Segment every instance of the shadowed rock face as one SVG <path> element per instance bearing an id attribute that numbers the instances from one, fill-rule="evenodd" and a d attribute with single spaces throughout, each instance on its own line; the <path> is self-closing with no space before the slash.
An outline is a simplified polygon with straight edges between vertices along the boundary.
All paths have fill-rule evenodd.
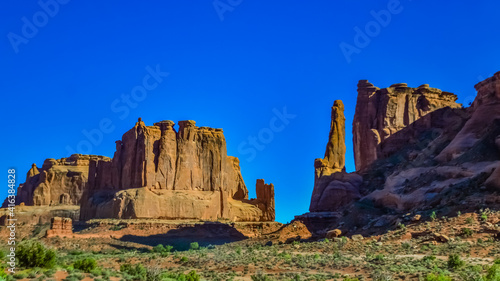
<path id="1" fill-rule="evenodd" d="M 71 157 L 58 159 L 45 159 L 43 166 L 39 169 L 34 163 L 27 174 L 25 183 L 20 185 L 18 189 L 16 201 L 17 205 L 23 203 L 28 206 L 63 205 L 79 205 L 81 197 L 86 186 L 88 177 L 89 163 L 91 159 L 98 160 L 109 160 L 109 158 L 101 156 L 73 154 Z"/>
<path id="2" fill-rule="evenodd" d="M 360 80 L 358 84 L 358 95 L 353 124 L 353 137 L 355 164 L 357 171 L 363 169 L 380 157 L 380 143 L 404 128 L 431 112 L 444 107 L 461 108 L 460 104 L 456 103 L 457 96 L 451 93 L 442 91 L 435 88 L 431 88 L 426 84 L 416 88 L 408 87 L 406 83 L 395 84 L 388 88 L 380 89 L 366 80 Z M 429 125 L 432 120 L 427 120 Z"/>
<path id="3" fill-rule="evenodd" d="M 354 143 L 357 171 L 353 173 L 335 172 L 328 175 L 316 172 L 315 184 L 311 200 L 310 212 L 295 218 L 304 222 L 315 231 L 323 231 L 338 228 L 351 234 L 362 233 L 373 235 L 395 227 L 408 213 L 429 217 L 432 210 L 443 216 L 455 216 L 457 212 L 476 211 L 480 208 L 498 209 L 500 204 L 500 121 L 500 72 L 474 86 L 479 93 L 470 108 L 460 108 L 455 102 L 457 96 L 424 86 L 412 89 L 403 84 L 397 84 L 382 90 L 363 80 L 358 85 L 359 96 L 353 125 Z"/>
<path id="4" fill-rule="evenodd" d="M 150 218 L 215 220 L 220 218 L 238 221 L 263 221 L 274 220 L 274 189 L 272 185 L 258 185 L 257 199 L 248 200 L 248 191 L 242 178 L 238 158 L 227 156 L 225 139 L 222 130 L 205 127 L 197 127 L 194 121 L 180 121 L 178 133 L 174 130 L 172 121 L 164 121 L 156 123 L 152 126 L 147 126 L 139 119 L 135 126 L 123 135 L 122 140 L 117 142 L 115 155 L 112 160 L 94 161 L 90 163 L 88 192 L 84 195 L 81 211 L 81 219 L 100 218 Z"/>

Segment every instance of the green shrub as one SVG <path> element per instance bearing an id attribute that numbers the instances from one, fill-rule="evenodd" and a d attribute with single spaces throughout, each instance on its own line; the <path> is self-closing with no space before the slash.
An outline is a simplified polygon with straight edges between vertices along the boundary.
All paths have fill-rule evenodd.
<path id="1" fill-rule="evenodd" d="M 180 274 L 180 276 L 176 279 L 179 281 L 198 281 L 200 280 L 200 276 L 195 272 L 197 271 L 191 270 L 187 275 L 185 274 Z"/>
<path id="2" fill-rule="evenodd" d="M 473 230 L 472 230 L 469 228 L 463 228 L 462 231 L 462 235 L 465 237 L 471 237 L 473 234 Z"/>
<path id="3" fill-rule="evenodd" d="M 484 277 L 485 281 L 500 281 L 500 266 L 499 264 L 495 264 L 489 268 L 487 272 L 487 275 Z"/>
<path id="4" fill-rule="evenodd" d="M 16 273 L 12 276 L 16 279 L 24 279 L 28 277 L 28 274 L 24 272 L 18 272 L 20 273 Z"/>
<path id="5" fill-rule="evenodd" d="M 436 220 L 437 216 L 436 212 L 434 211 L 433 211 L 430 216 L 430 217 L 432 221 Z"/>
<path id="6" fill-rule="evenodd" d="M 452 254 L 450 255 L 449 256 L 448 262 L 447 264 L 450 269 L 458 269 L 463 266 L 464 266 L 465 262 L 462 260 L 458 254 Z"/>
<path id="7" fill-rule="evenodd" d="M 56 261 L 56 255 L 55 251 L 47 248 L 39 242 L 34 240 L 28 240 L 20 242 L 16 250 L 16 257 L 18 258 L 20 266 L 32 268 L 32 267 L 36 267 L 51 268 L 55 265 Z"/>
<path id="8" fill-rule="evenodd" d="M 74 268 L 80 270 L 84 272 L 89 273 L 97 267 L 97 263 L 96 263 L 95 259 L 91 258 L 84 258 L 86 259 L 79 260 L 73 263 Z"/>
<path id="9" fill-rule="evenodd" d="M 268 275 L 264 274 L 261 272 L 257 272 L 256 274 L 251 276 L 252 281 L 270 281 L 272 280 Z"/>
<path id="10" fill-rule="evenodd" d="M 488 216 L 486 212 L 482 212 L 480 216 L 481 220 L 484 222 L 486 222 L 488 220 Z"/>
<path id="11" fill-rule="evenodd" d="M 190 244 L 190 249 L 192 250 L 196 250 L 200 248 L 200 247 L 198 243 L 199 242 L 193 242 L 191 243 Z"/>
<path id="12" fill-rule="evenodd" d="M 129 275 L 130 275 L 132 280 L 146 280 L 147 272 L 146 268 L 142 265 L 138 263 L 135 267 L 130 264 L 122 264 L 120 267 L 120 271 Z"/>
<path id="13" fill-rule="evenodd" d="M 82 255 L 84 252 L 80 250 L 72 250 L 67 253 L 70 255 Z"/>
<path id="14" fill-rule="evenodd" d="M 452 278 L 443 274 L 436 275 L 431 273 L 432 274 L 427 275 L 425 280 L 428 281 L 452 281 Z"/>

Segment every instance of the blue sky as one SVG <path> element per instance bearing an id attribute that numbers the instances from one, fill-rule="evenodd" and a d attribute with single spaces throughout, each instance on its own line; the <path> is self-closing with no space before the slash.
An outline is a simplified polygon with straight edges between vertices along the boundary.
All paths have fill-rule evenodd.
<path id="1" fill-rule="evenodd" d="M 23 1 L 5 0 L 0 5 L 0 50 L 2 57 L 0 84 L 3 99 L 0 112 L 4 121 L 1 168 L 7 176 L 7 168 L 16 168 L 18 177 L 24 179 L 31 163 L 42 164 L 44 159 L 66 157 L 73 151 L 112 156 L 115 148 L 114 142 L 141 117 L 149 125 L 161 120 L 196 120 L 198 125 L 224 128 L 229 154 L 240 158 L 243 176 L 253 197 L 256 178 L 262 178 L 275 184 L 277 221 L 286 222 L 307 211 L 313 185 L 314 159 L 323 156 L 329 132 L 330 109 L 335 99 L 344 100 L 347 122 L 347 170 L 354 170 L 351 127 L 355 106 L 357 80 L 367 79 L 381 88 L 403 81 L 414 87 L 425 84 L 458 94 L 460 102 L 468 103 L 475 95 L 474 84 L 500 70 L 498 1 L 465 1 L 453 4 L 427 0 L 375 1 L 362 0 L 270 1 L 224 0 L 210 1 L 67 1 Z M 271 121 L 285 108 L 289 117 L 283 126 L 272 126 Z M 146 92 L 139 91 L 150 71 L 161 73 L 156 80 L 148 79 Z M 248 139 L 253 137 L 265 141 L 252 148 Z M 84 133 L 94 135 L 93 144 Z M 6 196 L 6 182 L 0 196 Z"/>

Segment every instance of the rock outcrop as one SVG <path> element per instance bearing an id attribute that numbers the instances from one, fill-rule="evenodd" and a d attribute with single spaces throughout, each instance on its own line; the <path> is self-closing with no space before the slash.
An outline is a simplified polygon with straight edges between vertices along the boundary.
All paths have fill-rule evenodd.
<path id="1" fill-rule="evenodd" d="M 344 106 L 341 100 L 336 100 L 332 106 L 331 119 L 329 138 L 326 148 L 324 159 L 315 159 L 315 165 L 316 179 L 322 176 L 327 176 L 333 173 L 342 171 L 345 167 L 345 155 L 346 151 L 345 140 L 345 125 Z"/>
<path id="2" fill-rule="evenodd" d="M 88 189 L 83 198 L 80 216 L 82 220 L 94 218 L 147 218 L 215 220 L 220 219 L 229 219 L 235 221 L 267 221 L 274 220 L 274 185 L 265 185 L 263 181 L 257 181 L 257 199 L 248 200 L 248 191 L 241 175 L 238 158 L 227 156 L 225 139 L 222 130 L 205 127 L 197 127 L 194 121 L 180 121 L 178 132 L 173 128 L 174 121 L 162 121 L 147 127 L 140 118 L 135 126 L 123 135 L 122 140 L 116 142 L 116 151 L 112 160 L 98 159 L 90 162 Z"/>
<path id="3" fill-rule="evenodd" d="M 380 158 L 381 143 L 397 132 L 411 124 L 431 112 L 444 107 L 461 108 L 460 104 L 456 103 L 457 96 L 451 93 L 442 91 L 438 89 L 430 87 L 426 84 L 416 88 L 409 87 L 404 83 L 396 84 L 384 89 L 380 89 L 366 80 L 360 80 L 358 84 L 358 95 L 353 124 L 353 135 L 354 153 L 356 170 L 361 170 L 365 168 L 376 160 Z M 431 120 L 427 119 L 425 123 L 421 121 L 420 125 L 429 128 Z"/>
<path id="4" fill-rule="evenodd" d="M 418 88 L 410 88 L 403 84 L 396 84 L 386 89 L 378 89 L 363 79 L 358 86 L 359 95 L 353 125 L 353 137 L 357 172 L 352 173 L 334 172 L 328 175 L 316 172 L 315 184 L 311 200 L 310 212 L 296 218 L 317 234 L 325 235 L 328 230 L 337 228 L 349 235 L 360 233 L 371 235 L 384 232 L 400 223 L 402 217 L 426 219 L 434 212 L 441 216 L 455 216 L 457 212 L 472 212 L 488 208 L 497 210 L 500 206 L 500 122 L 500 72 L 474 86 L 479 93 L 470 108 L 462 108 L 455 102 L 456 96 L 424 85 Z M 324 170 L 323 165 L 315 165 Z M 316 160 L 321 164 L 326 161 Z"/>
<path id="5" fill-rule="evenodd" d="M 54 217 L 51 221 L 51 226 L 49 230 L 47 230 L 46 236 L 47 238 L 59 236 L 57 237 L 68 237 L 73 235 L 72 226 L 72 219 L 70 218 Z"/>
<path id="6" fill-rule="evenodd" d="M 344 106 L 341 100 L 335 100 L 332 108 L 329 138 L 323 159 L 315 159 L 315 178 L 313 192 L 310 205 L 310 211 L 315 212 L 328 211 L 339 208 L 348 204 L 360 197 L 358 188 L 362 181 L 361 177 L 355 174 L 347 174 L 345 171 L 345 155 L 346 151 L 345 140 L 345 125 Z"/>
<path id="7" fill-rule="evenodd" d="M 81 197 L 86 186 L 88 177 L 89 165 L 90 160 L 106 160 L 110 158 L 100 156 L 74 154 L 67 158 L 55 159 L 46 159 L 40 169 L 34 163 L 31 168 L 27 173 L 26 181 L 18 187 L 16 202 L 18 204 L 23 203 L 28 206 L 65 205 L 79 205 Z"/>

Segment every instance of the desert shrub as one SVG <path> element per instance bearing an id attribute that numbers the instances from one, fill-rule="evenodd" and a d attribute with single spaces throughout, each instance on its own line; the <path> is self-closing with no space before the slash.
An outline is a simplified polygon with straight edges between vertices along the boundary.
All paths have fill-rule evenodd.
<path id="1" fill-rule="evenodd" d="M 177 279 L 179 281 L 199 281 L 200 279 L 200 275 L 197 274 L 196 271 L 192 270 L 187 274 L 180 274 Z"/>
<path id="2" fill-rule="evenodd" d="M 111 227 L 110 226 L 110 230 L 114 231 L 118 231 L 123 229 L 127 226 L 123 225 L 115 225 Z"/>
<path id="3" fill-rule="evenodd" d="M 16 279 L 24 279 L 28 277 L 28 274 L 25 272 L 18 272 L 20 273 L 16 273 L 12 276 Z"/>
<path id="4" fill-rule="evenodd" d="M 146 268 L 142 265 L 140 264 L 136 264 L 138 265 L 134 266 L 130 264 L 122 264 L 120 267 L 120 271 L 129 275 L 131 280 L 146 280 L 147 272 Z"/>
<path id="5" fill-rule="evenodd" d="M 190 260 L 186 257 L 184 256 L 182 257 L 181 257 L 180 261 L 183 262 L 187 262 Z"/>
<path id="6" fill-rule="evenodd" d="M 480 217 L 481 221 L 486 222 L 488 219 L 488 212 L 486 211 L 482 211 L 480 215 Z"/>
<path id="7" fill-rule="evenodd" d="M 97 267 L 97 263 L 96 263 L 95 259 L 91 258 L 84 258 L 86 259 L 79 260 L 73 263 L 74 268 L 80 270 L 84 272 L 89 273 Z"/>
<path id="8" fill-rule="evenodd" d="M 451 281 L 454 280 L 450 277 L 443 274 L 441 274 L 437 275 L 432 273 L 427 275 L 425 280 L 428 281 Z"/>
<path id="9" fill-rule="evenodd" d="M 84 252 L 80 250 L 72 250 L 68 252 L 69 255 L 73 255 L 77 256 L 75 255 L 80 255 L 84 254 Z"/>
<path id="10" fill-rule="evenodd" d="M 430 217 L 432 221 L 436 220 L 437 216 L 436 212 L 434 211 L 433 211 L 430 216 Z"/>
<path id="11" fill-rule="evenodd" d="M 198 243 L 199 242 L 193 242 L 191 243 L 190 244 L 190 249 L 192 250 L 196 250 L 200 248 L 200 247 Z"/>
<path id="12" fill-rule="evenodd" d="M 257 272 L 256 274 L 251 276 L 252 281 L 271 281 L 272 279 L 267 275 L 261 272 Z"/>
<path id="13" fill-rule="evenodd" d="M 20 242 L 16 250 L 16 256 L 19 261 L 19 265 L 25 267 L 36 267 L 51 268 L 55 265 L 56 261 L 56 255 L 55 251 L 47 248 L 41 243 L 37 241 L 33 240 L 28 240 Z"/>
<path id="14" fill-rule="evenodd" d="M 473 224 L 474 220 L 472 217 L 467 217 L 466 222 L 468 224 Z"/>
<path id="15" fill-rule="evenodd" d="M 90 274 L 95 277 L 102 275 L 102 270 L 100 268 L 96 268 L 92 270 L 91 269 Z"/>
<path id="16" fill-rule="evenodd" d="M 85 278 L 85 275 L 81 273 L 73 273 L 69 275 L 63 280 L 66 281 L 77 281 L 81 280 Z"/>
<path id="17" fill-rule="evenodd" d="M 487 274 L 484 278 L 485 281 L 500 281 L 500 266 L 499 264 L 495 264 L 489 268 L 487 272 Z"/>
<path id="18" fill-rule="evenodd" d="M 160 244 L 156 246 L 152 249 L 152 252 L 159 253 L 160 253 L 160 255 L 164 257 L 167 256 L 172 251 L 173 247 L 173 246 L 168 245 L 162 246 L 164 245 Z"/>
<path id="19" fill-rule="evenodd" d="M 472 230 L 469 228 L 463 228 L 462 231 L 462 235 L 465 237 L 471 237 L 473 234 L 473 230 Z"/>
<path id="20" fill-rule="evenodd" d="M 460 267 L 464 266 L 465 262 L 462 260 L 458 254 L 451 254 L 450 256 L 449 254 L 448 262 L 447 264 L 450 269 L 459 269 Z"/>

